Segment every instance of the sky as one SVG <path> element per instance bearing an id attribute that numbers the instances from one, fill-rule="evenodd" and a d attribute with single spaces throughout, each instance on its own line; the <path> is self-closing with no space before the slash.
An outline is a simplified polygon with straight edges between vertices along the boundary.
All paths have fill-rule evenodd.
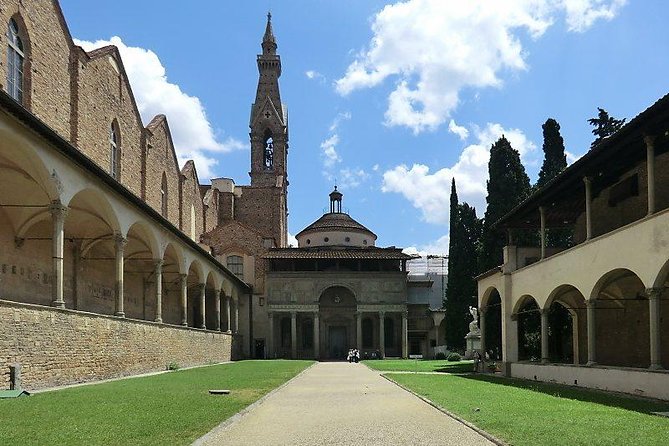
<path id="1" fill-rule="evenodd" d="M 145 124 L 159 112 L 167 115 L 180 162 L 194 158 L 201 183 L 217 177 L 233 178 L 236 184 L 249 184 L 249 115 L 258 80 L 256 61 L 265 27 L 267 10 L 271 10 L 273 26 L 282 62 L 281 94 L 289 114 L 289 233 L 294 235 L 328 210 L 328 194 L 336 183 L 344 195 L 343 208 L 378 235 L 377 246 L 399 246 L 410 252 L 446 254 L 448 250 L 450 182 L 455 177 L 460 200 L 472 204 L 481 218 L 485 211 L 487 168 L 490 145 L 504 133 L 519 153 L 532 182 L 536 181 L 543 157 L 541 126 L 549 116 L 559 121 L 570 164 L 587 151 L 593 138 L 587 119 L 597 115 L 597 107 L 604 107 L 613 117 L 631 119 L 669 91 L 669 26 L 669 2 L 654 0 L 412 0 L 397 2 L 374 0 L 288 0 L 168 2 L 154 0 L 101 2 L 60 0 L 73 38 L 87 50 L 111 43 L 118 45 Z"/>

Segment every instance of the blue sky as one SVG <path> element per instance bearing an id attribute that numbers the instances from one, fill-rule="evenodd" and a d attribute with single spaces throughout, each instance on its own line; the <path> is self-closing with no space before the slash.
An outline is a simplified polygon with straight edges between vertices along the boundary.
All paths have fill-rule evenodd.
<path id="1" fill-rule="evenodd" d="M 488 148 L 503 132 L 520 152 L 531 180 L 535 181 L 542 158 L 541 124 L 550 116 L 559 121 L 571 162 L 586 151 L 593 137 L 586 121 L 602 106 L 616 117 L 631 118 L 668 92 L 669 4 L 661 1 L 589 0 L 477 0 L 410 0 L 403 2 L 344 0 L 226 2 L 202 0 L 194 7 L 154 0 L 102 2 L 64 0 L 60 1 L 72 34 L 87 49 L 112 41 L 119 46 L 145 122 L 158 112 L 167 114 L 181 160 L 195 158 L 202 183 L 213 177 L 233 177 L 238 185 L 249 183 L 248 119 L 258 77 L 256 61 L 268 9 L 272 9 L 274 29 L 282 61 L 281 94 L 290 114 L 289 189 L 290 233 L 295 234 L 322 214 L 335 178 L 344 194 L 344 206 L 352 216 L 378 234 L 380 246 L 396 245 L 436 253 L 447 253 L 449 185 L 455 175 L 460 197 L 476 207 L 480 217 L 484 212 Z"/>

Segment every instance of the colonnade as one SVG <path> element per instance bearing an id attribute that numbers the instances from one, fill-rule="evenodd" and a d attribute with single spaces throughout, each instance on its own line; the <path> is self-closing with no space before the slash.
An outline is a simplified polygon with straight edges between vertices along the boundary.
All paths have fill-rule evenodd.
<path id="1" fill-rule="evenodd" d="M 277 315 L 285 315 L 290 314 L 291 322 L 290 326 L 291 332 L 291 358 L 298 358 L 297 344 L 297 317 L 298 313 L 305 315 L 310 314 L 313 322 L 314 358 L 318 359 L 321 355 L 320 334 L 320 312 L 311 310 L 285 310 L 283 311 L 271 311 L 268 313 L 269 321 L 267 349 L 269 358 L 275 357 L 275 341 L 274 337 L 275 329 L 275 319 Z M 401 312 L 402 323 L 401 332 L 401 354 L 403 358 L 408 357 L 408 328 L 407 311 Z M 391 313 L 384 310 L 376 312 L 379 319 L 379 350 L 383 358 L 386 354 L 385 347 L 385 321 L 386 313 Z M 354 314 L 355 318 L 356 332 L 356 347 L 359 351 L 363 351 L 362 340 L 362 316 L 371 312 L 356 311 Z"/>

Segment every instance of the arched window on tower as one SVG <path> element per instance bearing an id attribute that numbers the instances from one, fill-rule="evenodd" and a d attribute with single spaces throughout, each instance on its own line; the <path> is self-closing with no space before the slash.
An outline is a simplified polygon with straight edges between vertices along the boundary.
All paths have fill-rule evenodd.
<path id="1" fill-rule="evenodd" d="M 268 170 L 273 169 L 274 155 L 274 145 L 273 138 L 271 133 L 268 129 L 265 134 L 265 143 L 264 152 L 263 167 Z"/>
<path id="2" fill-rule="evenodd" d="M 19 28 L 17 23 L 14 19 L 10 19 L 8 26 L 8 30 L 7 34 L 8 42 L 7 63 L 8 67 L 7 74 L 7 91 L 12 98 L 21 103 L 23 102 L 24 80 L 24 64 L 25 56 L 23 43 L 19 35 Z"/>
<path id="3" fill-rule="evenodd" d="M 168 196 L 167 179 L 164 171 L 162 175 L 161 188 L 161 213 L 166 219 L 168 216 Z"/>
<path id="4" fill-rule="evenodd" d="M 120 175 L 120 144 L 118 126 L 115 120 L 110 126 L 109 134 L 110 154 L 110 173 L 114 179 L 119 179 Z"/>

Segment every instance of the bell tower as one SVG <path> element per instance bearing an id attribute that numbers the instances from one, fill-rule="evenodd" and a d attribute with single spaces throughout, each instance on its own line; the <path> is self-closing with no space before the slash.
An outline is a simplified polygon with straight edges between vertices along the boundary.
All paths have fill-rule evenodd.
<path id="1" fill-rule="evenodd" d="M 287 174 L 288 129 L 286 106 L 281 102 L 278 80 L 281 74 L 281 62 L 280 57 L 277 53 L 277 46 L 272 26 L 271 13 L 268 13 L 266 28 L 262 43 L 262 54 L 257 56 L 259 75 L 256 97 L 251 111 L 250 124 L 251 154 L 251 186 L 264 187 L 279 187 L 286 190 L 288 185 Z"/>

